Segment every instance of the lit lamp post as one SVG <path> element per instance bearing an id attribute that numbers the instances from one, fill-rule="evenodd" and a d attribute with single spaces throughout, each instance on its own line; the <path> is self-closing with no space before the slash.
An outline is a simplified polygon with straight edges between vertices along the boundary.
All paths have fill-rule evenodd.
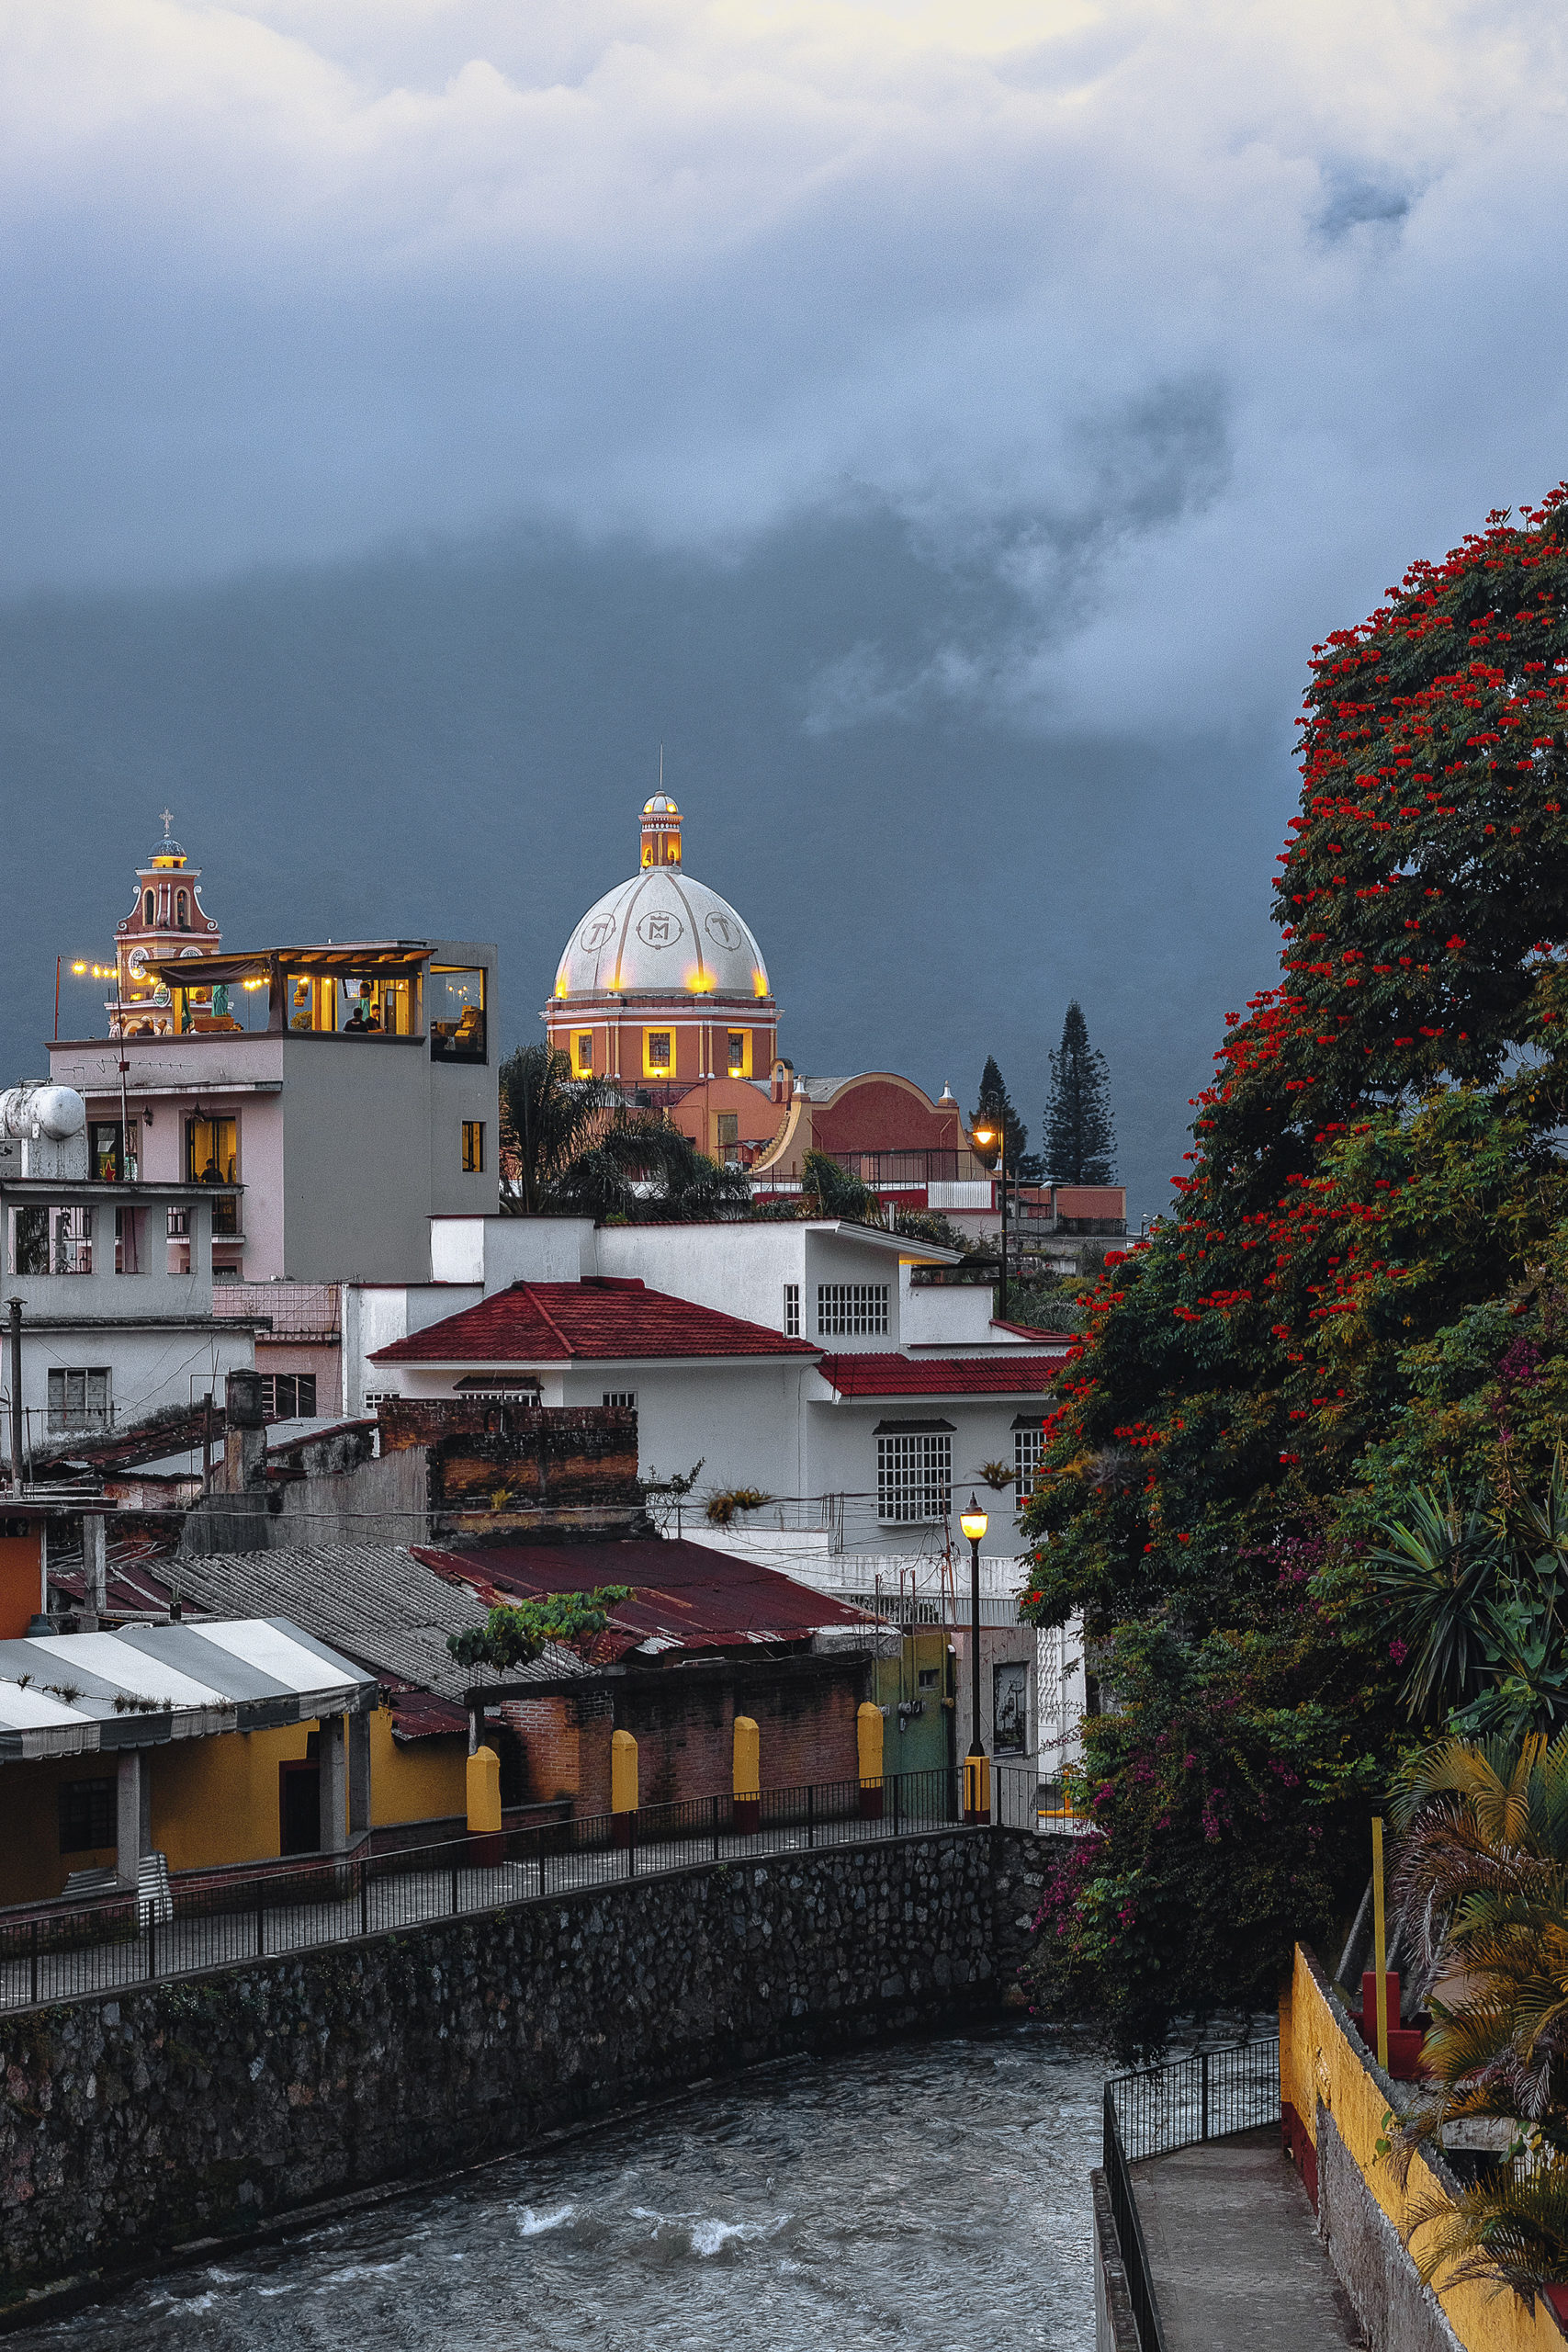
<path id="1" fill-rule="evenodd" d="M 986 1123 L 976 1125 L 971 1131 L 971 1146 L 986 1170 L 998 1169 L 1000 1192 L 1001 1235 L 1001 1264 L 998 1310 L 998 1318 L 1005 1319 L 1008 1306 L 1008 1216 L 1007 1174 L 1005 1157 L 1005 1123 L 999 1122 L 995 1125 Z"/>
<path id="2" fill-rule="evenodd" d="M 972 1736 L 964 1765 L 964 1819 L 966 1823 L 990 1823 L 989 1760 L 981 1741 L 980 1604 L 980 1543 L 988 1526 L 987 1514 L 977 1503 L 973 1490 L 967 1507 L 960 1515 L 960 1526 L 971 1547 L 971 1688 Z"/>

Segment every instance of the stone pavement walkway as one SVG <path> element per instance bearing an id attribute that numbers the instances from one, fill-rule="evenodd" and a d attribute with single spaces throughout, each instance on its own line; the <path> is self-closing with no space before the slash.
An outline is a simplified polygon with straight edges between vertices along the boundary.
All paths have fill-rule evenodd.
<path id="1" fill-rule="evenodd" d="M 1319 2239 L 1311 2205 L 1294 2168 L 1281 2154 L 1279 2126 L 1271 2125 L 1132 2165 L 1130 2170 L 1168 2352 L 1338 2352 L 1363 2342 L 1353 2311 Z"/>

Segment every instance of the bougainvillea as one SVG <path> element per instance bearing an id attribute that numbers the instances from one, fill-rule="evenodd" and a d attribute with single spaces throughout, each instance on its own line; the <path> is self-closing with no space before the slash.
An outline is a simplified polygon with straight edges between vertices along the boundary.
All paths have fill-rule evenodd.
<path id="1" fill-rule="evenodd" d="M 1265 1945 L 1268 1966 L 1288 1951 L 1292 1883 L 1342 1892 L 1364 1867 L 1360 1850 L 1326 1858 L 1397 1738 L 1396 1669 L 1342 1563 L 1395 1489 L 1461 1448 L 1467 1472 L 1542 1476 L 1568 1386 L 1568 1190 L 1553 1136 L 1568 1107 L 1568 485 L 1515 520 L 1499 513 L 1439 564 L 1417 563 L 1368 621 L 1314 650 L 1303 727 L 1301 797 L 1274 880 L 1281 978 L 1228 1020 L 1213 1081 L 1198 1100 L 1178 1212 L 1105 1272 L 1047 1425 L 1046 1472 L 1031 1510 L 1032 1614 L 1045 1623 L 1085 1611 L 1091 1635 L 1111 1640 L 1108 1682 L 1122 1711 L 1089 1724 L 1084 1792 L 1109 1832 L 1068 1906 L 1103 2000 L 1154 2031 L 1161 2011 L 1133 1990 L 1131 1945 L 1101 1935 L 1107 1886 L 1139 1917 L 1139 1889 L 1168 1874 L 1178 1913 L 1189 1884 L 1187 1961 L 1160 1917 L 1161 1972 L 1189 2007 L 1226 2002 Z M 1269 1899 L 1253 1903 L 1249 1926 L 1208 1914 L 1204 1885 L 1255 1868 L 1259 1846 L 1241 1741 L 1209 1831 L 1191 1791 L 1146 1820 L 1139 1775 L 1160 1721 L 1213 1643 L 1250 1643 L 1273 1739 L 1280 1710 L 1304 1709 L 1319 1758 L 1290 1833 L 1271 1815 Z M 1336 1616 L 1282 1616 L 1279 1545 L 1322 1542 Z"/>

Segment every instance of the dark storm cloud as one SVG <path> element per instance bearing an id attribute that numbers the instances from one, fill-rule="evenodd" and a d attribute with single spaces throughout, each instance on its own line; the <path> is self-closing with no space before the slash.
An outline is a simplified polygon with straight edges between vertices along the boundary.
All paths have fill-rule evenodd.
<path id="1" fill-rule="evenodd" d="M 0 18 L 0 572 L 6 816 L 25 871 L 50 876 L 9 931 L 6 1071 L 30 1068 L 54 950 L 100 944 L 165 797 L 209 868 L 230 935 L 453 925 L 507 942 L 514 1035 L 529 1024 L 571 916 L 619 872 L 659 738 L 693 807 L 693 863 L 756 918 L 803 1065 L 884 1059 L 967 1092 L 988 1049 L 1036 1120 L 1046 1050 L 1075 992 L 1112 1059 L 1131 1170 L 1154 1206 L 1224 1011 L 1268 974 L 1267 870 L 1292 785 L 1287 752 L 1307 646 L 1485 513 L 1557 479 L 1567 440 L 1562 20 L 1541 0 L 1483 11 L 1337 0 L 1297 13 L 1231 0 L 980 0 L 706 7 L 693 0 L 254 0 L 219 9 L 190 0 L 24 0 Z"/>

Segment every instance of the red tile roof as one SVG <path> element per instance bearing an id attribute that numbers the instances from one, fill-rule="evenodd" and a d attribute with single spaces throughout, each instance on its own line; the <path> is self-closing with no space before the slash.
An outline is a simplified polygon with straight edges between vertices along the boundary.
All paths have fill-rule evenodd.
<path id="1" fill-rule="evenodd" d="M 1017 1337 L 1031 1339 L 1040 1344 L 1066 1349 L 1073 1344 L 1077 1335 L 1071 1332 L 1062 1332 L 1024 1326 L 994 1316 L 991 1319 L 991 1327 Z"/>
<path id="2" fill-rule="evenodd" d="M 1035 1395 L 1048 1389 L 1061 1371 L 1065 1357 L 1023 1355 L 998 1349 L 985 1356 L 912 1360 L 897 1352 L 824 1355 L 818 1368 L 840 1395 L 860 1396 L 997 1395 L 1005 1396 Z"/>
<path id="3" fill-rule="evenodd" d="M 614 1608 L 608 1631 L 595 1643 L 591 1660 L 596 1667 L 621 1662 L 651 1638 L 660 1646 L 636 1662 L 653 1666 L 678 1654 L 773 1644 L 803 1645 L 817 1630 L 869 1624 L 864 1613 L 764 1566 L 689 1542 L 651 1539 L 615 1544 L 532 1544 L 460 1552 L 412 1546 L 415 1556 L 451 1582 L 468 1584 L 488 1605 L 620 1585 L 633 1587 L 633 1599 Z"/>
<path id="4" fill-rule="evenodd" d="M 576 1283 L 522 1283 L 373 1353 L 370 1361 L 379 1363 L 416 1363 L 484 1364 L 531 1363 L 583 1358 L 603 1360 L 815 1355 L 818 1351 L 761 1326 L 647 1288 L 640 1279 L 593 1277 Z"/>

